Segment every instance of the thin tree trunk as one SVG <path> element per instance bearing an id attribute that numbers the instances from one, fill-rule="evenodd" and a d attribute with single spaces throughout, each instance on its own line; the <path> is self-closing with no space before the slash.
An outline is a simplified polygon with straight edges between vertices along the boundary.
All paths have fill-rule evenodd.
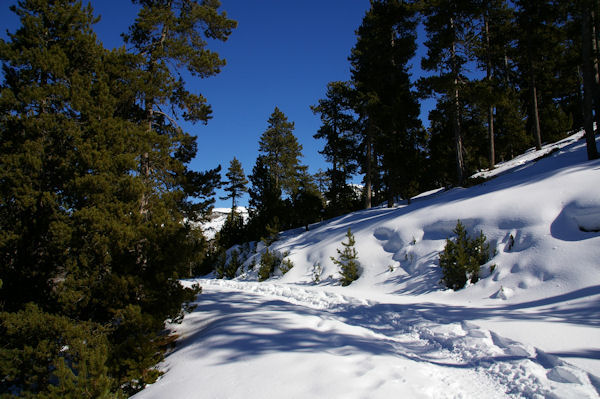
<path id="1" fill-rule="evenodd" d="M 366 163 L 367 161 L 367 171 L 365 179 L 365 209 L 371 209 L 372 183 L 371 179 L 372 175 L 372 154 L 371 131 L 370 122 L 367 133 Z"/>
<path id="2" fill-rule="evenodd" d="M 453 127 L 455 144 L 457 175 L 457 185 L 462 186 L 464 179 L 464 170 L 463 147 L 460 120 L 460 108 L 459 85 L 459 68 L 456 53 L 456 42 L 453 40 L 451 51 L 451 62 L 454 76 L 453 111 Z M 451 17 L 451 25 L 452 29 L 455 29 L 454 21 Z"/>
<path id="3" fill-rule="evenodd" d="M 593 76 L 594 78 L 592 83 L 593 103 L 595 114 L 596 130 L 600 129 L 600 44 L 598 36 L 598 32 L 600 31 L 600 1 L 596 0 L 594 3 L 594 8 L 592 12 L 592 19 L 591 23 L 592 33 L 592 54 Z"/>
<path id="4" fill-rule="evenodd" d="M 593 43 L 593 35 L 591 11 L 582 3 L 582 52 L 583 74 L 584 102 L 584 124 L 588 159 L 591 160 L 599 158 L 594 136 L 593 125 L 593 100 L 595 79 L 594 74 L 594 69 L 592 57 Z"/>
<path id="5" fill-rule="evenodd" d="M 541 137 L 539 115 L 537 97 L 537 92 L 535 78 L 533 71 L 531 69 L 530 74 L 531 74 L 530 79 L 531 105 L 531 109 L 533 121 L 534 136 L 536 143 L 536 149 L 539 150 L 542 148 Z"/>
<path id="6" fill-rule="evenodd" d="M 489 151 L 489 164 L 490 169 L 495 168 L 495 151 L 494 128 L 494 107 L 490 104 L 488 108 L 488 129 Z M 485 28 L 487 47 L 486 61 L 487 77 L 488 82 L 491 88 L 492 72 L 491 61 L 490 48 L 489 25 L 487 14 L 485 17 Z"/>

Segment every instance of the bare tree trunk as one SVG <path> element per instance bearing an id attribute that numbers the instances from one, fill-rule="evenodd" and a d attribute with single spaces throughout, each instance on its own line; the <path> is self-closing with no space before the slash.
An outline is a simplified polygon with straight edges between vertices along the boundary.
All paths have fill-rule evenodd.
<path id="1" fill-rule="evenodd" d="M 494 116 L 494 108 L 491 103 L 488 108 L 488 130 L 489 152 L 489 164 L 490 169 L 495 168 L 495 159 Z M 487 15 L 485 17 L 485 30 L 487 46 L 486 62 L 487 76 L 488 83 L 491 83 L 493 73 L 491 65 L 490 44 L 489 27 L 489 23 Z"/>
<path id="2" fill-rule="evenodd" d="M 542 148 L 541 137 L 539 115 L 537 97 L 537 92 L 535 78 L 533 71 L 531 69 L 530 74 L 531 74 L 530 79 L 531 105 L 531 111 L 533 120 L 534 136 L 536 143 L 536 149 L 539 150 Z"/>
<path id="3" fill-rule="evenodd" d="M 367 165 L 367 171 L 365 179 L 365 209 L 371 209 L 372 183 L 371 179 L 372 175 L 372 148 L 371 137 L 372 133 L 371 130 L 370 121 L 367 133 L 366 159 Z"/>
<path id="4" fill-rule="evenodd" d="M 584 102 L 584 123 L 588 160 L 596 159 L 599 157 L 594 135 L 593 124 L 593 102 L 595 78 L 594 75 L 594 67 L 592 58 L 593 42 L 593 35 L 591 11 L 585 4 L 581 4 L 582 18 L 582 52 L 583 74 Z"/>
<path id="5" fill-rule="evenodd" d="M 456 53 L 456 42 L 453 40 L 451 51 L 451 62 L 454 76 L 453 111 L 453 127 L 455 143 L 457 178 L 457 185 L 462 186 L 464 179 L 464 170 L 463 147 L 460 120 L 460 109 L 459 86 L 459 68 Z M 454 21 L 451 17 L 451 25 L 452 29 L 455 29 Z"/>
<path id="6" fill-rule="evenodd" d="M 600 44 L 598 34 L 600 30 L 600 0 L 595 0 L 592 12 L 592 19 L 591 23 L 592 33 L 592 54 L 593 76 L 594 78 L 592 83 L 593 97 L 593 105 L 595 113 L 596 130 L 600 129 Z"/>

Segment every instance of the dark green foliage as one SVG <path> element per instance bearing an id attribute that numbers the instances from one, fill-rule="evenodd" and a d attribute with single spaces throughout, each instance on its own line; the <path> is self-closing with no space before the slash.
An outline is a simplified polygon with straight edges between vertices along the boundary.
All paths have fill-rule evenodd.
<path id="1" fill-rule="evenodd" d="M 247 185 L 248 181 L 245 176 L 241 163 L 234 157 L 230 164 L 226 176 L 228 180 L 224 182 L 225 184 L 224 190 L 230 193 L 226 196 L 221 198 L 222 200 L 231 199 L 232 201 L 232 215 L 236 208 L 236 202 L 244 193 L 248 191 Z"/>
<path id="2" fill-rule="evenodd" d="M 406 2 L 395 0 L 371 1 L 371 8 L 366 14 L 357 32 L 357 42 L 350 57 L 352 76 L 355 87 L 354 100 L 354 110 L 362 120 L 362 168 L 367 177 L 366 182 L 367 186 L 373 186 L 375 192 L 383 192 L 388 202 L 388 206 L 392 206 L 396 197 L 401 196 L 407 199 L 418 192 L 420 166 L 424 160 L 425 131 L 419 119 L 420 106 L 418 102 L 416 93 L 412 91 L 408 65 L 416 50 L 416 28 L 417 22 L 414 9 Z"/>
<path id="3" fill-rule="evenodd" d="M 357 172 L 359 160 L 358 152 L 359 138 L 357 134 L 358 124 L 352 112 L 352 101 L 353 91 L 348 82 L 332 82 L 327 85 L 326 99 L 320 99 L 318 105 L 311 107 L 313 113 L 320 114 L 322 125 L 313 137 L 325 140 L 324 148 L 320 152 L 332 166 L 321 177 L 320 181 L 327 180 L 328 184 L 323 184 L 320 190 L 327 200 L 326 215 L 331 217 L 343 214 L 359 209 L 357 197 L 349 183 L 352 176 Z"/>
<path id="4" fill-rule="evenodd" d="M 264 281 L 268 279 L 274 272 L 277 266 L 281 265 L 281 258 L 277 253 L 266 248 L 264 253 L 261 256 L 259 264 L 258 277 L 259 281 Z"/>
<path id="5" fill-rule="evenodd" d="M 282 274 L 285 274 L 293 268 L 294 266 L 293 262 L 288 258 L 282 260 L 280 267 Z"/>
<path id="6" fill-rule="evenodd" d="M 237 244 L 241 244 L 246 241 L 247 226 L 245 225 L 243 216 L 232 209 L 230 216 L 226 219 L 224 224 L 216 236 L 216 240 L 219 246 L 224 249 L 228 249 Z"/>
<path id="7" fill-rule="evenodd" d="M 276 188 L 280 189 L 289 194 L 293 193 L 296 190 L 298 182 L 298 174 L 301 169 L 299 159 L 301 156 L 302 147 L 298 142 L 293 133 L 294 127 L 294 123 L 288 121 L 284 113 L 276 107 L 268 120 L 268 128 L 263 133 L 260 138 L 259 145 L 259 150 L 262 154 L 264 163 L 274 181 Z"/>
<path id="8" fill-rule="evenodd" d="M 298 187 L 295 191 L 292 198 L 294 225 L 303 225 L 307 232 L 309 229 L 309 224 L 319 220 L 323 207 L 323 200 L 319 192 L 310 175 L 303 173 L 300 177 Z"/>
<path id="9" fill-rule="evenodd" d="M 195 220 L 207 210 L 219 179 L 218 169 L 202 173 L 186 169 L 196 152 L 195 138 L 174 125 L 174 116 L 168 116 L 159 109 L 168 102 L 187 120 L 205 120 L 207 115 L 204 102 L 186 92 L 182 83 L 165 64 L 169 60 L 194 63 L 192 72 L 203 75 L 217 71 L 213 53 L 200 51 L 201 59 L 193 56 L 184 37 L 191 35 L 196 46 L 203 34 L 225 39 L 228 23 L 216 15 L 216 2 L 199 3 L 187 1 L 169 3 L 186 9 L 187 14 L 156 5 L 163 2 L 143 1 L 139 17 L 128 38 L 139 54 L 128 53 L 123 49 L 108 51 L 97 41 L 91 27 L 95 20 L 91 7 L 69 0 L 46 1 L 26 0 L 14 8 L 24 25 L 0 44 L 3 78 L 0 99 L 0 277 L 4 284 L 0 292 L 4 326 L 3 357 L 8 353 L 34 363 L 20 369 L 11 383 L 3 369 L 0 393 L 28 391 L 33 395 L 57 392 L 60 397 L 104 397 L 108 392 L 132 394 L 158 376 L 151 368 L 160 359 L 165 319 L 180 319 L 184 302 L 192 300 L 199 291 L 182 287 L 177 280 L 186 276 L 201 263 L 206 240 L 184 220 Z M 168 30 L 177 24 L 161 47 L 155 47 L 155 23 Z M 40 346 L 40 359 L 31 354 L 27 328 L 31 329 L 32 345 Z M 210 18 L 208 30 L 198 30 L 203 18 Z M 161 19 L 172 12 L 183 17 Z"/>
<path id="10" fill-rule="evenodd" d="M 577 59 L 577 52 L 573 52 L 573 40 L 567 37 L 566 22 L 568 17 L 566 5 L 570 2 L 556 2 L 544 0 L 535 0 L 527 1 L 519 0 L 514 2 L 516 11 L 516 23 L 517 49 L 516 58 L 519 75 L 519 84 L 527 115 L 527 125 L 535 140 L 535 145 L 539 150 L 543 141 L 555 141 L 563 137 L 573 124 L 571 118 L 567 113 L 563 104 L 575 86 L 579 88 L 579 59 Z M 581 114 L 581 102 L 574 107 L 577 114 Z M 576 97 L 569 101 L 577 100 L 580 96 L 577 88 Z"/>
<path id="11" fill-rule="evenodd" d="M 226 266 L 225 268 L 224 275 L 225 278 L 231 279 L 235 277 L 238 269 L 242 264 L 240 260 L 240 255 L 239 251 L 235 250 L 234 250 L 230 252 L 229 261 Z"/>
<path id="12" fill-rule="evenodd" d="M 336 265 L 340 267 L 340 271 L 341 277 L 340 281 L 342 286 L 350 285 L 352 282 L 359 278 L 360 274 L 360 268 L 356 249 L 354 248 L 355 240 L 350 228 L 349 227 L 346 236 L 348 242 L 342 242 L 343 250 L 337 249 L 338 258 L 331 257 L 331 259 Z"/>
<path id="13" fill-rule="evenodd" d="M 250 200 L 249 207 L 250 219 L 248 225 L 249 238 L 253 240 L 258 240 L 265 237 L 265 232 L 266 226 L 275 226 L 279 227 L 279 217 L 284 215 L 285 209 L 285 204 L 281 197 L 281 189 L 277 187 L 274 176 L 271 175 L 263 156 L 259 156 L 253 169 L 250 179 L 252 183 L 252 187 L 249 191 Z"/>
<path id="14" fill-rule="evenodd" d="M 479 279 L 480 266 L 488 262 L 490 258 L 490 248 L 485 236 L 482 231 L 476 238 L 469 238 L 464 225 L 458 220 L 454 233 L 456 236 L 455 240 L 447 239 L 444 251 L 440 253 L 440 266 L 442 269 L 443 276 L 442 280 L 446 287 L 456 290 L 463 288 L 467 282 L 476 283 Z"/>
<path id="15" fill-rule="evenodd" d="M 0 391 L 10 397 L 6 392 L 12 392 L 14 397 L 75 398 L 105 398 L 114 397 L 110 393 L 114 383 L 108 372 L 106 365 L 109 349 L 105 328 L 91 322 L 79 322 L 63 316 L 46 313 L 34 304 L 29 304 L 22 310 L 15 313 L 0 313 L 0 335 L 2 339 L 0 350 Z"/>

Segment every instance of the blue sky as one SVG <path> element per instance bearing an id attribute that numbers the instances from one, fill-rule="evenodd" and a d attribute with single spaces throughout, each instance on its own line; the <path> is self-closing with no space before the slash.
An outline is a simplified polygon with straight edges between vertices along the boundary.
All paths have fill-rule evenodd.
<path id="1" fill-rule="evenodd" d="M 304 0 L 300 1 L 274 0 L 221 0 L 222 10 L 239 23 L 227 42 L 211 42 L 208 46 L 228 61 L 219 75 L 205 79 L 188 80 L 189 88 L 204 95 L 213 109 L 213 117 L 207 124 L 183 125 L 186 130 L 198 137 L 198 154 L 189 167 L 196 170 L 204 170 L 221 165 L 225 171 L 234 155 L 240 160 L 246 173 L 250 174 L 257 155 L 259 137 L 267 127 L 267 119 L 277 105 L 295 125 L 295 134 L 303 147 L 303 161 L 312 173 L 328 168 L 319 152 L 323 143 L 312 138 L 320 126 L 319 116 L 313 114 L 309 107 L 325 96 L 326 83 L 350 78 L 348 57 L 356 39 L 355 32 L 369 6 L 369 0 Z M 136 7 L 126 0 L 91 0 L 95 12 L 102 20 L 94 27 L 99 38 L 108 49 L 124 45 L 120 36 L 136 18 Z M 16 16 L 7 9 L 17 1 L 3 0 L 0 12 L 1 37 L 6 38 L 6 30 L 13 31 L 19 25 Z M 227 207 L 229 203 L 218 199 L 218 192 L 216 206 Z"/>

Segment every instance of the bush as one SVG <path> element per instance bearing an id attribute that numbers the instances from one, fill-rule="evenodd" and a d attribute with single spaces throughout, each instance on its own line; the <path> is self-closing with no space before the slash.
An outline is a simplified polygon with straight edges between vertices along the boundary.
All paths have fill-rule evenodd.
<path id="1" fill-rule="evenodd" d="M 317 284 L 318 283 L 321 281 L 321 277 L 323 272 L 323 270 L 320 264 L 319 263 L 315 263 L 313 266 L 312 279 L 313 283 Z"/>
<path id="2" fill-rule="evenodd" d="M 265 251 L 262 255 L 260 259 L 260 264 L 258 274 L 259 281 L 264 281 L 268 279 L 272 274 L 277 266 L 280 264 L 281 260 L 275 252 L 271 252 L 267 247 Z"/>
<path id="3" fill-rule="evenodd" d="M 456 235 L 455 241 L 447 239 L 444 251 L 440 253 L 440 266 L 442 269 L 443 276 L 442 280 L 446 287 L 456 290 L 463 288 L 467 282 L 476 283 L 479 279 L 480 266 L 488 262 L 490 258 L 489 243 L 487 243 L 485 235 L 481 231 L 478 237 L 472 239 L 468 237 L 465 227 L 459 220 L 454 231 Z"/>
<path id="4" fill-rule="evenodd" d="M 280 269 L 283 275 L 284 274 L 285 274 L 294 267 L 294 265 L 291 259 L 285 259 L 281 262 Z"/>
<path id="5" fill-rule="evenodd" d="M 340 271 L 341 277 L 340 281 L 342 286 L 346 286 L 350 284 L 354 281 L 359 278 L 360 274 L 357 253 L 356 249 L 354 248 L 355 240 L 350 228 L 349 227 L 345 237 L 349 238 L 347 243 L 342 241 L 342 245 L 344 246 L 343 250 L 337 249 L 338 259 L 331 257 L 331 260 L 340 267 Z"/>

